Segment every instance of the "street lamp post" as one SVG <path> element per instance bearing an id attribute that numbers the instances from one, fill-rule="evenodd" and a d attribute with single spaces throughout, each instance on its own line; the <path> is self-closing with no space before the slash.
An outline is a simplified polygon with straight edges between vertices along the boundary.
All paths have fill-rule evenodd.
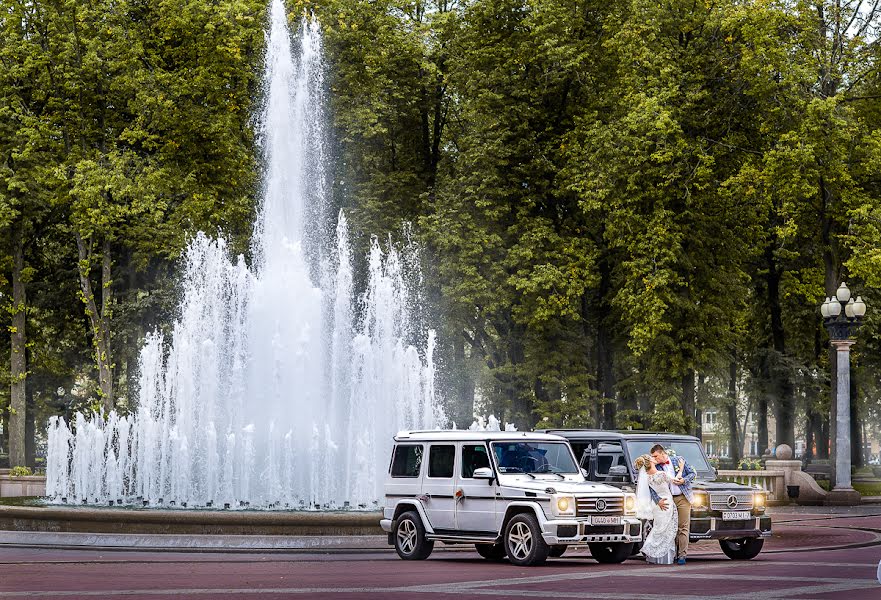
<path id="1" fill-rule="evenodd" d="M 855 301 L 845 283 L 841 283 L 834 297 L 826 299 L 821 307 L 821 313 L 830 337 L 830 343 L 836 351 L 836 366 L 837 386 L 836 393 L 835 484 L 827 501 L 831 504 L 859 504 L 861 495 L 852 488 L 851 477 L 851 450 L 850 435 L 851 431 L 850 396 L 850 347 L 855 343 L 850 337 L 861 325 L 866 312 L 866 305 L 859 295 Z"/>

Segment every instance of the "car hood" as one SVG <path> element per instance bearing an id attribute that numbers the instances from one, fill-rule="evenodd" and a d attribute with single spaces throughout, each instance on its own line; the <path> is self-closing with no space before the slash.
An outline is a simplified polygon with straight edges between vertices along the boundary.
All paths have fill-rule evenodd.
<path id="1" fill-rule="evenodd" d="M 542 476 L 538 479 L 533 480 L 527 475 L 506 475 L 501 478 L 500 484 L 505 490 L 506 495 L 514 495 L 518 491 L 533 493 L 543 496 L 554 493 L 563 494 L 586 495 L 618 495 L 622 492 L 617 488 L 603 483 L 579 481 L 572 478 L 565 481 L 558 478 L 549 478 Z"/>
<path id="2" fill-rule="evenodd" d="M 742 484 L 732 482 L 716 480 L 699 480 L 694 481 L 692 488 L 695 490 L 704 490 L 710 492 L 719 492 L 754 491 L 755 488 Z"/>

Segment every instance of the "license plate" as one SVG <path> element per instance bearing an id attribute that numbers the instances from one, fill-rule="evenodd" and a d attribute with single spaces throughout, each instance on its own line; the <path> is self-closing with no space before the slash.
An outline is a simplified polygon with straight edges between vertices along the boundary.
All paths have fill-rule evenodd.
<path id="1" fill-rule="evenodd" d="M 722 512 L 722 519 L 726 521 L 731 520 L 747 520 L 751 518 L 749 512 L 743 511 L 743 512 L 739 511 L 735 512 Z"/>
<path id="2" fill-rule="evenodd" d="M 592 516 L 590 519 L 591 525 L 621 525 L 621 517 L 613 516 Z"/>

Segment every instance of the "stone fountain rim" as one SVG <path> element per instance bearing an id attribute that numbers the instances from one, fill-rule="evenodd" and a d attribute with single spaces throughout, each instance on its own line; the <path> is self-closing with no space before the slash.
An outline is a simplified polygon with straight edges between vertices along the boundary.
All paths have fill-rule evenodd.
<path id="1" fill-rule="evenodd" d="M 151 508 L 135 509 L 121 507 L 105 508 L 90 506 L 75 507 L 50 505 L 36 506 L 0 506 L 0 519 L 23 519 L 45 521 L 59 521 L 160 524 L 270 526 L 343 527 L 378 527 L 382 511 L 297 511 L 263 510 L 193 509 L 186 508 L 172 509 Z"/>

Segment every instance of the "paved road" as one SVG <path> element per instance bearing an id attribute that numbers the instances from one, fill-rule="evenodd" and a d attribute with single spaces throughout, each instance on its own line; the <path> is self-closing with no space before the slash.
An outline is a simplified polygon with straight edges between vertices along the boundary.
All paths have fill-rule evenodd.
<path id="1" fill-rule="evenodd" d="M 310 553 L 193 553 L 0 548 L 0 598 L 100 598 L 105 599 L 210 598 L 322 598 L 372 600 L 467 598 L 585 598 L 624 600 L 762 600 L 881 599 L 881 586 L 875 576 L 881 553 L 881 507 L 830 514 L 824 509 L 803 509 L 776 515 L 776 536 L 766 544 L 766 551 L 751 562 L 728 561 L 711 542 L 696 545 L 686 567 L 650 566 L 636 559 L 617 566 L 600 565 L 589 558 L 587 551 L 574 551 L 539 568 L 519 568 L 506 564 L 489 564 L 470 551 L 437 551 L 425 562 L 402 562 L 391 552 L 373 551 L 320 554 Z"/>

